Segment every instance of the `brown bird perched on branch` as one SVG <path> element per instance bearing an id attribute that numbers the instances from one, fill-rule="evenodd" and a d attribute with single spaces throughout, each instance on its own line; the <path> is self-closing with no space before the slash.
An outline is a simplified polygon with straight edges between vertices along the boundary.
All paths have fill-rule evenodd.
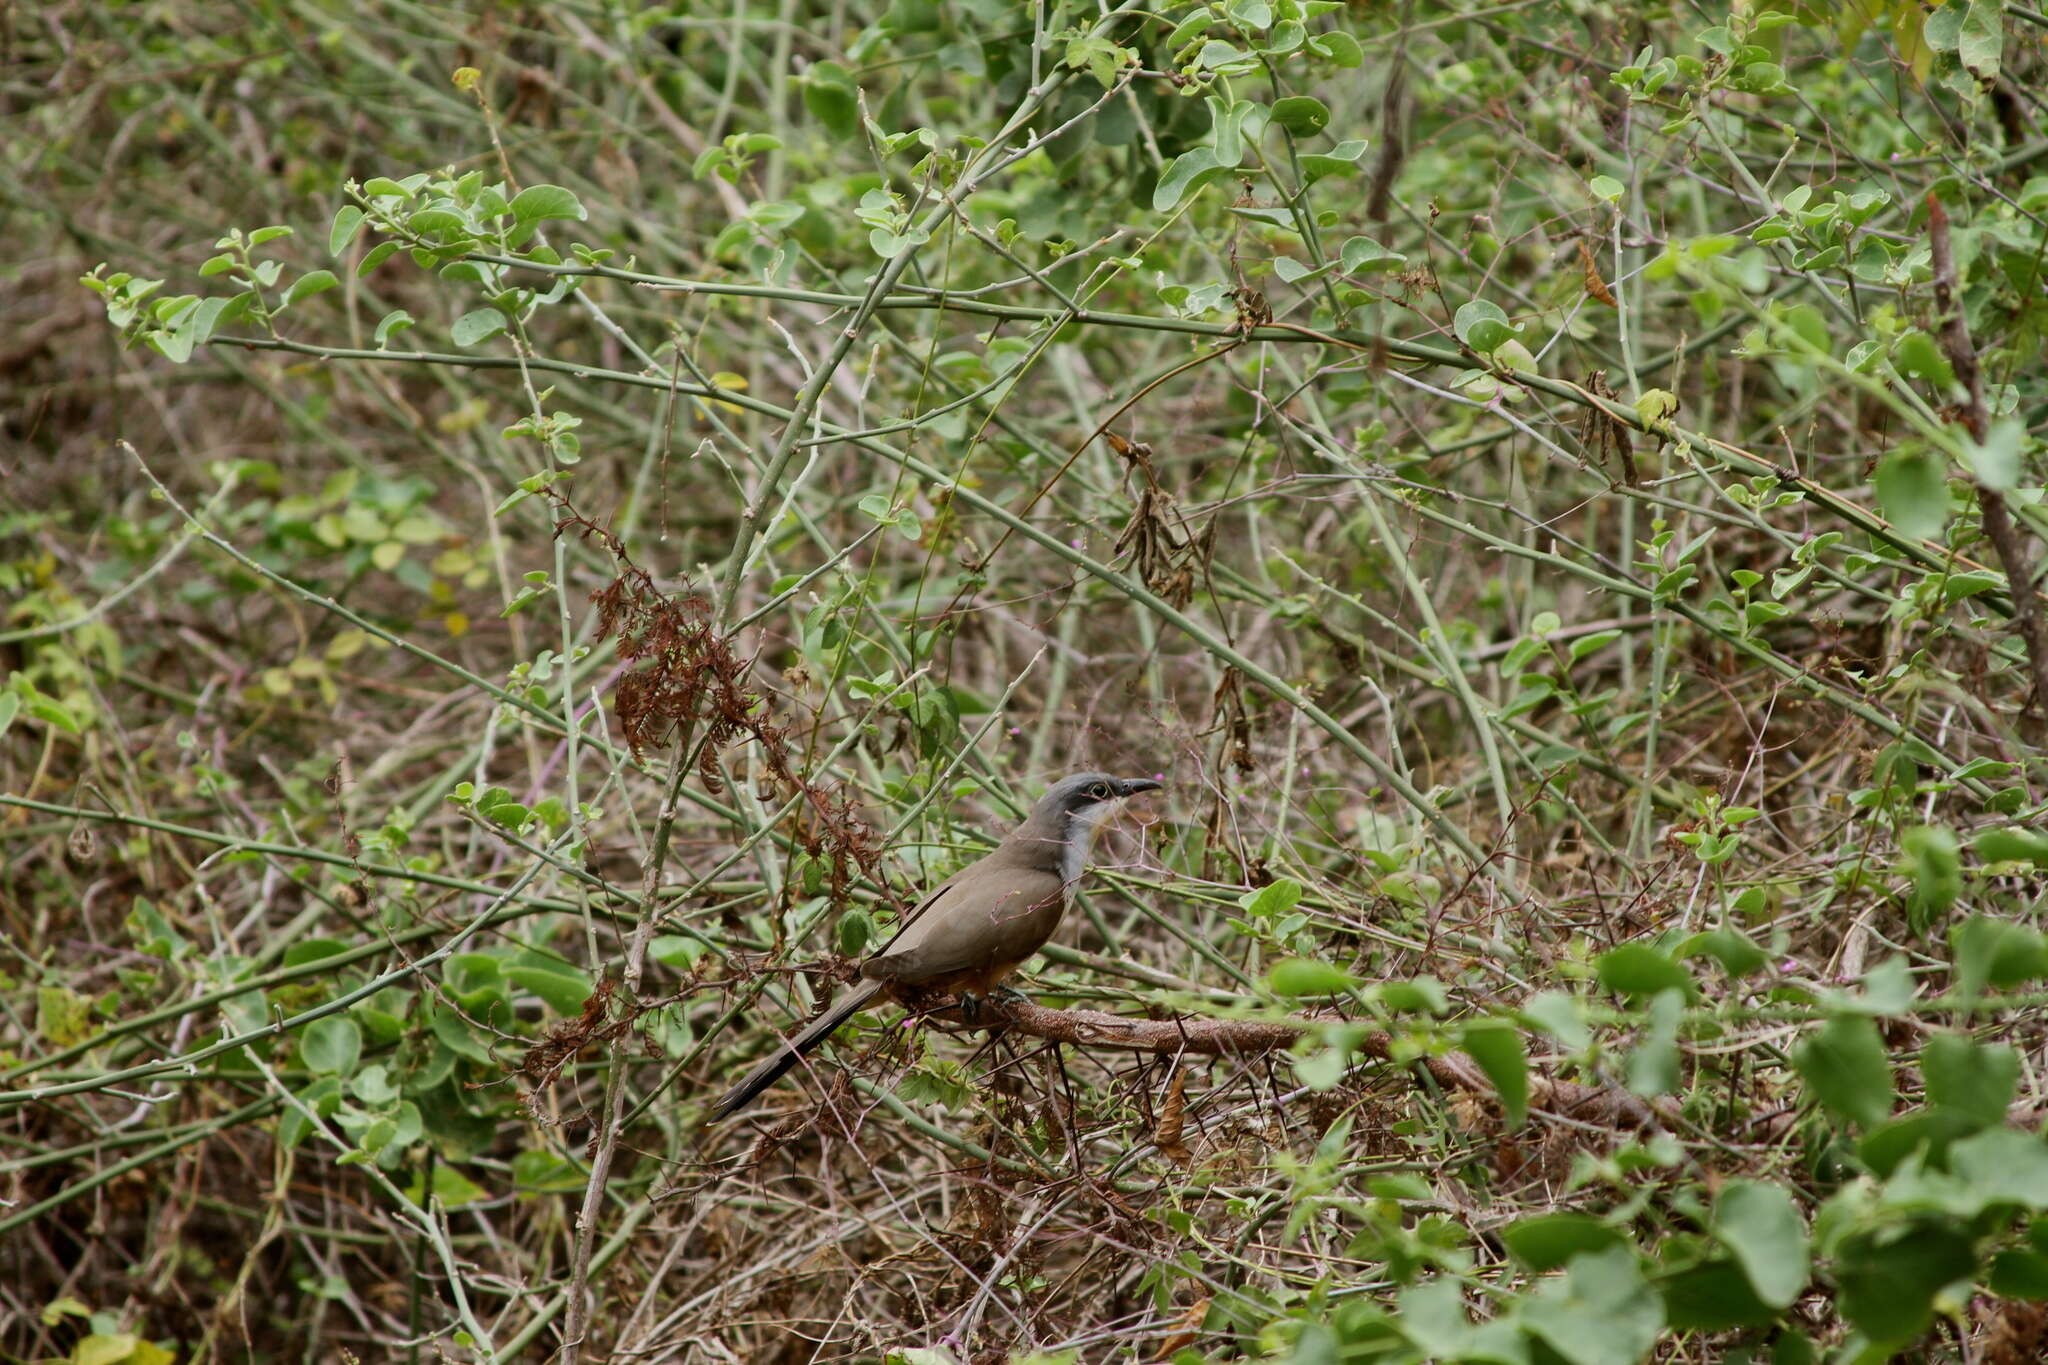
<path id="1" fill-rule="evenodd" d="M 709 1121 L 723 1120 L 752 1101 L 861 1008 L 880 995 L 911 1005 L 943 995 L 983 996 L 1041 948 L 1059 925 L 1082 875 L 1096 828 L 1122 799 L 1163 786 L 1156 780 L 1082 773 L 1063 778 L 1044 794 L 1026 819 L 993 850 L 940 885 L 914 909 L 892 941 L 860 965 L 860 982 L 734 1086 L 714 1107 Z"/>

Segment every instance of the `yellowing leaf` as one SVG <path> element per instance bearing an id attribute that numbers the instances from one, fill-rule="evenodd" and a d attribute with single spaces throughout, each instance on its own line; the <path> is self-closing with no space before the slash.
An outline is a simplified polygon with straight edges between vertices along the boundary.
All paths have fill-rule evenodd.
<path id="1" fill-rule="evenodd" d="M 140 1339 L 133 1334 L 95 1334 L 78 1341 L 70 1358 L 74 1365 L 117 1365 L 131 1359 Z"/>
<path id="2" fill-rule="evenodd" d="M 38 988 L 37 1032 L 48 1041 L 59 1046 L 66 1046 L 84 1039 L 93 1032 L 90 1016 L 90 1000 L 62 985 L 45 985 Z"/>
<path id="3" fill-rule="evenodd" d="M 487 414 L 487 406 L 482 398 L 473 398 L 458 407 L 438 417 L 435 422 L 436 430 L 446 434 L 456 434 L 470 430 L 483 422 Z"/>

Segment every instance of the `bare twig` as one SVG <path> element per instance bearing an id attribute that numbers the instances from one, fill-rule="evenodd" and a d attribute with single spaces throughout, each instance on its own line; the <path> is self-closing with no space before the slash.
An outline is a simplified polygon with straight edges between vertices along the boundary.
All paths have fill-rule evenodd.
<path id="1" fill-rule="evenodd" d="M 1975 486 L 1985 530 L 2010 584 L 2015 623 L 2026 651 L 2032 686 L 2022 712 L 2030 738 L 2039 739 L 2045 730 L 2043 708 L 2048 702 L 2048 627 L 2044 627 L 2032 576 L 2031 559 L 2001 491 L 1976 479 Z M 1936 193 L 1927 194 L 1929 234 L 1940 339 L 1956 379 L 1968 394 L 1957 415 L 1971 436 L 1980 446 L 1987 438 L 1991 424 L 1984 397 L 1982 372 L 1960 300 L 1956 296 L 1956 282 L 1947 214 Z"/>
<path id="2" fill-rule="evenodd" d="M 1287 1049 L 1322 1020 L 1306 1018 L 1283 1021 L 1215 1018 L 1135 1019 L 1094 1010 L 1049 1008 L 1026 1002 L 998 1001 L 987 1005 L 1019 1033 L 1085 1047 L 1125 1048 L 1165 1055 L 1237 1056 Z M 1671 1118 L 1673 1114 L 1622 1091 L 1532 1076 L 1532 1108 L 1609 1126 L 1646 1127 Z M 1438 1056 L 1421 1059 L 1435 1081 L 1446 1088 L 1489 1094 L 1493 1088 L 1476 1067 L 1459 1058 Z M 1390 1035 L 1375 1031 L 1357 1045 L 1364 1057 L 1386 1059 L 1393 1055 Z"/>

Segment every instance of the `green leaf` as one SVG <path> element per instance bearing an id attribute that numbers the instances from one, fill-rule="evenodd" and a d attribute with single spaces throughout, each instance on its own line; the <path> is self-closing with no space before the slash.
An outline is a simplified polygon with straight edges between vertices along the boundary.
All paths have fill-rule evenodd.
<path id="1" fill-rule="evenodd" d="M 1923 1046 L 1920 1061 L 1928 1103 L 1936 1108 L 1949 1111 L 1985 1127 L 2003 1124 L 2016 1092 L 2020 1066 L 2017 1051 L 2002 1043 L 1978 1043 L 1964 1034 L 1936 1033 Z"/>
<path id="2" fill-rule="evenodd" d="M 1965 571 L 1951 574 L 1943 582 L 1942 604 L 1949 605 L 1991 591 L 2003 590 L 2007 584 L 2003 574 L 1986 571 Z"/>
<path id="3" fill-rule="evenodd" d="M 1510 325 L 1505 314 L 1497 305 L 1485 300 L 1473 300 L 1461 306 L 1454 317 L 1454 331 L 1458 339 L 1474 351 L 1482 354 L 1492 352 L 1517 335 L 1517 330 Z"/>
<path id="4" fill-rule="evenodd" d="M 1365 236 L 1355 236 L 1346 240 L 1341 249 L 1341 261 L 1344 272 L 1351 275 L 1384 272 L 1398 269 L 1406 260 L 1405 255 L 1390 251 L 1372 238 Z"/>
<path id="5" fill-rule="evenodd" d="M 400 1092 L 392 1082 L 386 1067 L 380 1064 L 363 1067 L 351 1079 L 348 1085 L 349 1092 L 366 1104 L 375 1105 L 389 1104 L 399 1098 Z"/>
<path id="6" fill-rule="evenodd" d="M 529 1149 L 518 1153 L 510 1163 L 514 1186 L 522 1193 L 571 1193 L 584 1191 L 588 1177 L 572 1163 L 549 1151 Z"/>
<path id="7" fill-rule="evenodd" d="M 349 945 L 341 940 L 327 937 L 316 937 L 297 941 L 285 950 L 281 962 L 285 968 L 298 967 L 347 951 Z"/>
<path id="8" fill-rule="evenodd" d="M 1405 981 L 1395 980 L 1382 983 L 1379 987 L 1379 999 L 1385 1008 L 1396 1014 L 1416 1013 L 1441 1014 L 1449 1008 L 1449 997 L 1443 985 L 1433 977 L 1419 976 Z"/>
<path id="9" fill-rule="evenodd" d="M 1676 948 L 1675 956 L 1681 960 L 1699 956 L 1712 957 L 1731 977 L 1741 978 L 1759 971 L 1769 960 L 1763 950 L 1739 930 L 1728 927 L 1693 934 Z"/>
<path id="10" fill-rule="evenodd" d="M 1233 44 L 1221 40 L 1211 39 L 1204 42 L 1196 57 L 1195 66 L 1200 70 L 1219 71 L 1249 68 L 1250 60 L 1244 52 Z"/>
<path id="11" fill-rule="evenodd" d="M 1915 996 L 1915 988 L 1910 968 L 1904 955 L 1892 954 L 1865 972 L 1860 982 L 1861 990 L 1851 993 L 1830 990 L 1824 993 L 1823 1001 L 1832 1010 L 1874 1016 L 1900 1014 L 1910 1007 Z"/>
<path id="12" fill-rule="evenodd" d="M 1671 391 L 1655 387 L 1645 389 L 1637 396 L 1632 405 L 1640 421 L 1652 429 L 1667 421 L 1678 410 L 1679 400 Z"/>
<path id="13" fill-rule="evenodd" d="M 2007 988 L 2048 975 L 2048 950 L 2040 933 L 2011 921 L 1977 916 L 1956 927 L 1951 934 L 1956 993 L 1969 1001 L 1977 998 L 1986 987 Z"/>
<path id="14" fill-rule="evenodd" d="M 1689 1001 L 1697 996 L 1691 973 L 1664 952 L 1643 943 L 1625 944 L 1602 955 L 1595 962 L 1596 977 L 1606 989 L 1630 998 L 1652 997 L 1669 990 L 1681 991 Z"/>
<path id="15" fill-rule="evenodd" d="M 1888 1118 L 1896 1098 L 1888 1057 L 1875 1023 L 1867 1017 L 1839 1014 L 1795 1049 L 1794 1064 L 1809 1089 L 1832 1114 L 1868 1129 Z"/>
<path id="16" fill-rule="evenodd" d="M 451 1208 L 482 1201 L 489 1197 L 489 1192 L 452 1166 L 444 1162 L 433 1165 L 432 1175 L 432 1196 L 443 1206 Z M 406 1191 L 407 1197 L 417 1204 L 423 1204 L 424 1179 L 422 1174 L 416 1176 Z"/>
<path id="17" fill-rule="evenodd" d="M 81 733 L 81 722 L 69 707 L 55 698 L 46 695 L 30 687 L 26 693 L 15 693 L 30 716 L 72 735 Z"/>
<path id="18" fill-rule="evenodd" d="M 1224 9 L 1233 22 L 1242 30 L 1257 32 L 1270 27 L 1273 21 L 1273 10 L 1267 0 L 1229 0 Z"/>
<path id="19" fill-rule="evenodd" d="M 503 968 L 503 975 L 506 980 L 540 999 L 558 1014 L 568 1017 L 579 1016 L 593 988 L 589 977 L 563 965 L 545 968 L 531 965 L 509 965 Z"/>
<path id="20" fill-rule="evenodd" d="M 1214 148 L 1198 147 L 1177 157 L 1163 168 L 1154 191 L 1153 208 L 1159 212 L 1173 211 L 1205 185 L 1225 175 L 1231 167 L 1221 164 Z"/>
<path id="21" fill-rule="evenodd" d="M 1431 1357 L 1446 1360 L 1463 1358 L 1474 1335 L 1473 1327 L 1466 1313 L 1462 1288 L 1455 1276 L 1443 1275 L 1402 1289 L 1397 1293 L 1398 1326 L 1401 1334 Z"/>
<path id="22" fill-rule="evenodd" d="M 454 1055 L 488 1065 L 492 1060 L 489 1049 L 470 1032 L 470 1026 L 461 1016 L 450 1009 L 434 1006 L 428 1010 L 428 1024 L 436 1039 Z"/>
<path id="23" fill-rule="evenodd" d="M 1351 34 L 1340 30 L 1309 37 L 1308 46 L 1340 67 L 1349 69 L 1359 67 L 1363 61 L 1363 48 Z"/>
<path id="24" fill-rule="evenodd" d="M 316 1073 L 344 1075 L 351 1073 L 360 1057 L 362 1044 L 360 1029 L 353 1020 L 344 1015 L 334 1015 L 317 1020 L 307 1026 L 300 1043 L 301 1055 L 308 1069 Z"/>
<path id="25" fill-rule="evenodd" d="M 355 272 L 358 278 L 365 278 L 387 259 L 396 254 L 402 249 L 402 244 L 391 239 L 373 245 L 359 263 Z"/>
<path id="26" fill-rule="evenodd" d="M 872 918 L 863 910 L 855 908 L 844 912 L 839 921 L 837 934 L 840 952 L 850 958 L 862 953 L 874 937 L 874 926 Z"/>
<path id="27" fill-rule="evenodd" d="M 2003 492 L 2018 486 L 2024 471 L 2024 452 L 2027 441 L 2026 427 L 2019 419 L 2008 417 L 1993 423 L 1981 444 L 1964 432 L 1964 453 L 1967 466 L 1979 485 Z"/>
<path id="28" fill-rule="evenodd" d="M 1779 1315 L 1756 1295 L 1741 1267 L 1731 1258 L 1716 1258 L 1659 1274 L 1654 1279 L 1665 1306 L 1668 1328 L 1679 1332 L 1720 1331 L 1769 1324 Z"/>
<path id="29" fill-rule="evenodd" d="M 284 295 L 283 306 L 289 306 L 301 300 L 338 287 L 339 280 L 332 272 L 323 269 L 310 272 L 300 277 Z"/>
<path id="30" fill-rule="evenodd" d="M 1519 1031 L 1505 1021 L 1485 1020 L 1466 1025 L 1462 1032 L 1462 1047 L 1478 1064 L 1496 1090 L 1510 1130 L 1519 1128 L 1526 1119 L 1529 1102 L 1529 1090 L 1527 1057 Z"/>
<path id="31" fill-rule="evenodd" d="M 649 952 L 656 960 L 673 969 L 685 972 L 692 970 L 707 952 L 707 947 L 701 939 L 683 935 L 657 935 L 650 943 Z"/>
<path id="32" fill-rule="evenodd" d="M 1271 109 L 1270 119 L 1284 128 L 1291 134 L 1298 137 L 1320 132 L 1329 125 L 1331 116 L 1329 108 L 1320 100 L 1305 96 L 1292 96 L 1275 101 Z"/>
<path id="33" fill-rule="evenodd" d="M 433 206 L 413 212 L 406 220 L 406 227 L 416 234 L 424 236 L 433 236 L 438 234 L 443 241 L 457 234 L 467 235 L 471 224 L 463 215 L 447 207 Z"/>
<path id="34" fill-rule="evenodd" d="M 357 205 L 345 204 L 337 211 L 330 231 L 329 248 L 331 255 L 340 255 L 351 243 L 366 217 L 364 211 Z"/>
<path id="35" fill-rule="evenodd" d="M 1909 830 L 1899 839 L 1916 889 L 1910 907 L 1913 924 L 1922 930 L 1953 906 L 1962 889 L 1958 841 L 1953 832 L 1945 828 L 1923 826 Z"/>
<path id="36" fill-rule="evenodd" d="M 1954 1175 L 1964 1182 L 1980 1208 L 1991 1204 L 2014 1204 L 2035 1212 L 2048 1208 L 2048 1145 L 2038 1136 L 1999 1125 L 1953 1144 L 1949 1151 L 1949 1165 Z"/>
<path id="37" fill-rule="evenodd" d="M 235 308 L 238 316 L 241 309 L 236 307 L 240 300 L 218 297 L 204 299 L 190 316 L 189 325 L 195 344 L 205 344 L 210 340 L 220 320 L 227 315 L 231 308 Z"/>
<path id="38" fill-rule="evenodd" d="M 404 309 L 392 309 L 377 321 L 377 334 L 371 338 L 379 350 L 383 350 L 392 338 L 414 323 L 413 315 Z"/>
<path id="39" fill-rule="evenodd" d="M 298 1092 L 299 1101 L 314 1114 L 323 1117 L 331 1116 L 342 1102 L 341 1084 L 334 1076 L 325 1076 L 311 1083 Z M 279 1145 L 289 1150 L 299 1146 L 312 1130 L 312 1122 L 296 1107 L 288 1107 L 279 1117 L 277 1139 Z"/>
<path id="40" fill-rule="evenodd" d="M 1501 1239 L 1510 1255 L 1531 1273 L 1543 1273 L 1560 1268 L 1576 1255 L 1626 1247 L 1629 1243 L 1621 1231 L 1587 1214 L 1568 1212 L 1557 1212 L 1521 1218 L 1500 1228 Z"/>
<path id="41" fill-rule="evenodd" d="M 1649 1026 L 1626 1060 L 1625 1082 L 1631 1092 L 1647 1098 L 1667 1094 L 1677 1090 L 1682 1078 L 1678 1036 L 1685 1001 L 1678 990 L 1666 990 L 1651 1001 Z"/>
<path id="42" fill-rule="evenodd" d="M 1295 1057 L 1293 1064 L 1297 1077 L 1310 1089 L 1320 1092 L 1331 1090 L 1340 1082 L 1348 1064 L 1348 1054 L 1340 1048 L 1324 1048 L 1305 1057 Z"/>
<path id="43" fill-rule="evenodd" d="M 183 364 L 189 360 L 194 350 L 195 340 L 191 332 L 183 327 L 174 330 L 149 333 L 144 338 L 147 344 L 174 363 Z"/>
<path id="44" fill-rule="evenodd" d="M 1963 67 L 1981 83 L 1990 84 L 1999 77 L 2003 40 L 2003 6 L 1996 0 L 1968 0 L 1958 35 L 1956 53 Z M 1954 8 L 1958 0 L 1950 0 L 1950 8 Z"/>
<path id="45" fill-rule="evenodd" d="M 837 62 L 822 61 L 813 64 L 805 74 L 802 83 L 802 93 L 807 110 L 839 141 L 851 141 L 861 133 L 858 92 L 850 72 Z"/>
<path id="46" fill-rule="evenodd" d="M 169 1365 L 174 1358 L 171 1353 L 133 1333 L 102 1333 L 96 1332 L 85 1336 L 76 1343 L 67 1359 L 69 1365 Z"/>
<path id="47" fill-rule="evenodd" d="M 1934 338 L 1924 331 L 1916 329 L 1902 335 L 1894 342 L 1892 352 L 1893 363 L 1906 377 L 1931 382 L 1944 389 L 1955 383 L 1953 369 Z"/>
<path id="48" fill-rule="evenodd" d="M 2048 867 L 2048 837 L 2036 831 L 2016 827 L 1983 830 L 1973 837 L 1973 849 L 1979 859 L 1987 863 L 2018 861 L 2030 862 L 2036 867 Z"/>
<path id="49" fill-rule="evenodd" d="M 1654 1347 L 1665 1323 L 1662 1301 L 1645 1280 L 1631 1250 L 1617 1248 L 1574 1256 L 1561 1280 L 1546 1281 L 1525 1299 L 1521 1318 L 1527 1329 L 1572 1365 L 1638 1365 Z"/>
<path id="50" fill-rule="evenodd" d="M 458 318 L 451 329 L 451 339 L 459 346 L 470 347 L 505 329 L 507 317 L 495 308 L 485 308 L 471 311 Z"/>
<path id="51" fill-rule="evenodd" d="M 1805 1227 L 1793 1198 L 1781 1186 L 1748 1180 L 1735 1180 L 1724 1186 L 1715 1204 L 1715 1235 L 1731 1252 L 1760 1300 L 1774 1308 L 1787 1308 L 1800 1297 L 1809 1277 L 1809 1260 Z"/>
<path id="52" fill-rule="evenodd" d="M 2048 1299 L 2048 1257 L 2034 1250 L 2006 1250 L 1993 1257 L 1986 1285 L 1994 1294 L 2007 1299 L 2024 1299 L 2037 1301 Z"/>
<path id="53" fill-rule="evenodd" d="M 1277 994 L 1287 996 L 1317 996 L 1350 993 L 1359 983 L 1344 971 L 1328 963 L 1302 958 L 1290 958 L 1275 964 L 1269 973 L 1268 980 L 1271 989 Z"/>
<path id="54" fill-rule="evenodd" d="M 511 202 L 509 210 L 517 221 L 527 223 L 549 220 L 584 220 L 588 214 L 573 192 L 560 186 L 541 184 L 522 190 Z"/>
<path id="55" fill-rule="evenodd" d="M 1835 1255 L 1834 1277 L 1838 1287 L 1837 1301 L 1844 1316 L 1879 1347 L 1899 1347 L 1916 1339 L 1932 1323 L 1934 1296 L 1950 1283 L 1972 1273 L 1976 1263 L 1969 1237 L 1956 1225 L 1925 1221 L 1912 1228 L 1860 1233 L 1847 1241 Z"/>
<path id="56" fill-rule="evenodd" d="M 1872 1128 L 1856 1145 L 1856 1156 L 1878 1178 L 1887 1179 L 1909 1158 L 1918 1158 L 1937 1166 L 1945 1165 L 1947 1150 L 1952 1143 L 1979 1130 L 1978 1125 L 1949 1110 L 1919 1109 Z"/>
<path id="57" fill-rule="evenodd" d="M 1086 69 L 1104 91 L 1114 87 L 1130 53 L 1108 37 L 1097 34 L 1089 34 L 1069 40 L 1062 59 L 1067 67 L 1078 70 Z"/>
<path id="58" fill-rule="evenodd" d="M 1538 993 L 1522 1006 L 1520 1013 L 1525 1020 L 1547 1032 L 1567 1048 L 1577 1050 L 1589 1045 L 1592 1037 L 1583 1003 L 1575 997 L 1559 991 L 1551 990 Z"/>
<path id="59" fill-rule="evenodd" d="M 1932 539 L 1940 536 L 1950 516 L 1946 461 L 1934 453 L 1920 448 L 1901 448 L 1886 454 L 1879 463 L 1874 482 L 1880 508 L 1899 533 L 1913 538 Z"/>
<path id="60" fill-rule="evenodd" d="M 1251 893 L 1241 897 L 1239 902 L 1249 915 L 1259 918 L 1276 918 L 1292 910 L 1303 896 L 1303 887 L 1299 882 L 1286 878 L 1281 878 Z"/>

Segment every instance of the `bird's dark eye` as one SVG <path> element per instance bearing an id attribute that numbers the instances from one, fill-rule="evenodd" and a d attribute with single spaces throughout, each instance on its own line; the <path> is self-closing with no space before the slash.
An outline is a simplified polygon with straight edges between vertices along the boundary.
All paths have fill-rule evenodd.
<path id="1" fill-rule="evenodd" d="M 1088 795 L 1097 800 L 1108 800 L 1112 794 L 1110 789 L 1105 783 L 1095 783 L 1088 790 Z"/>

